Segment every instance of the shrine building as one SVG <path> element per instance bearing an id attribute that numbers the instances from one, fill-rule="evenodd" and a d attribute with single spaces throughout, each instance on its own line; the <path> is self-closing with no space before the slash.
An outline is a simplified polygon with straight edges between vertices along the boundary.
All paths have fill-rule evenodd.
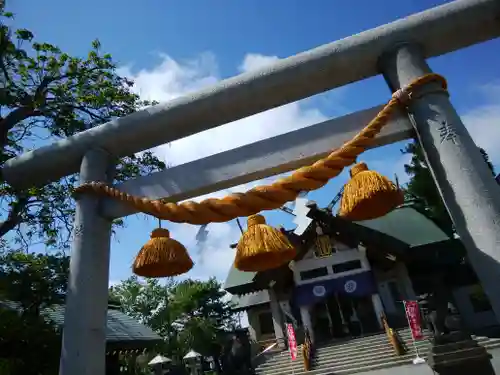
<path id="1" fill-rule="evenodd" d="M 236 310 L 247 312 L 251 339 L 263 345 L 277 341 L 280 348 L 285 348 L 285 323 L 294 323 L 299 337 L 307 330 L 313 342 L 319 342 L 363 336 L 383 331 L 381 317 L 385 316 L 391 327 L 406 327 L 406 322 L 403 300 L 415 300 L 431 291 L 433 282 L 444 282 L 452 293 L 450 312 L 458 314 L 466 327 L 475 331 L 498 325 L 488 300 L 480 288 L 477 278 L 465 259 L 465 250 L 460 240 L 449 236 L 435 223 L 411 205 L 403 205 L 381 218 L 360 222 L 351 222 L 333 215 L 330 210 L 311 205 L 304 224 L 285 232 L 297 249 L 297 256 L 293 261 L 278 268 L 263 272 L 244 272 L 231 268 L 225 284 L 225 290 L 232 294 Z"/>

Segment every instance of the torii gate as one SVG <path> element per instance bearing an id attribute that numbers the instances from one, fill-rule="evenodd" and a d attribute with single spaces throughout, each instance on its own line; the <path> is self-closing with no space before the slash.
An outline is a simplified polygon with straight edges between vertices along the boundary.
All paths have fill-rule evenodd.
<path id="1" fill-rule="evenodd" d="M 311 50 L 282 60 L 262 70 L 237 76 L 194 94 L 143 110 L 9 160 L 3 170 L 5 180 L 18 189 L 44 183 L 80 171 L 80 183 L 91 181 L 110 181 L 113 173 L 113 159 L 144 150 L 328 90 L 382 73 L 393 92 L 431 71 L 424 59 L 443 54 L 500 36 L 500 0 L 458 0 Z M 481 281 L 496 314 L 500 318 L 500 294 L 497 287 L 500 274 L 500 190 L 478 150 L 445 93 L 430 82 L 412 99 L 407 114 L 400 112 L 376 139 L 375 147 L 414 137 L 421 143 L 433 175 L 458 232 L 468 251 L 469 258 Z M 291 170 L 317 160 L 358 132 L 381 108 L 372 108 L 149 175 L 117 185 L 121 191 L 154 199 L 168 197 L 172 201 L 182 200 Z M 105 371 L 105 331 L 107 307 L 111 219 L 135 213 L 117 201 L 85 195 L 77 203 L 60 370 L 60 375 L 103 375 Z"/>

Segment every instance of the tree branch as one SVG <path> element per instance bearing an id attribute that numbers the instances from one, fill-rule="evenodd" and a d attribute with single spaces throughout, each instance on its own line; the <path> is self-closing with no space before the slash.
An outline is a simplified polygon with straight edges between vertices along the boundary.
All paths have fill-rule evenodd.
<path id="1" fill-rule="evenodd" d="M 9 41 L 7 32 L 0 36 L 0 68 L 3 73 L 5 80 L 11 83 L 12 81 L 7 69 L 7 67 L 4 61 L 4 54 L 7 50 L 8 46 L 7 45 Z M 0 0 L 1 3 L 2 0 Z"/>
<path id="2" fill-rule="evenodd" d="M 29 202 L 28 197 L 24 196 L 20 196 L 17 201 L 12 204 L 10 211 L 6 220 L 0 223 L 0 238 L 1 238 L 18 225 L 23 221 L 21 215 L 26 208 Z"/>
<path id="3" fill-rule="evenodd" d="M 33 106 L 23 106 L 17 108 L 11 112 L 4 118 L 0 122 L 0 148 L 4 148 L 8 142 L 8 134 L 11 129 L 18 123 L 32 116 L 37 115 L 38 112 L 34 110 Z"/>
<path id="4" fill-rule="evenodd" d="M 43 78 L 41 82 L 36 91 L 35 95 L 40 95 L 47 89 L 50 84 L 57 81 L 61 81 L 65 79 L 76 78 L 82 76 L 81 72 L 78 71 L 73 73 L 69 73 L 57 76 L 47 76 Z M 87 74 L 92 73 L 101 69 L 101 68 L 97 66 L 92 68 L 88 69 Z"/>

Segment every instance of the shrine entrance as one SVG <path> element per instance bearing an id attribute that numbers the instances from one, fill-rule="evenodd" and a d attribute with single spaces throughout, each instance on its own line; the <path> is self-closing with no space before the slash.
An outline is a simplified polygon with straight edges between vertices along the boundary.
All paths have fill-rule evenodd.
<path id="1" fill-rule="evenodd" d="M 311 308 L 311 317 L 315 337 L 318 342 L 355 337 L 359 337 L 378 332 L 381 330 L 373 304 L 372 300 L 370 296 L 350 296 L 339 293 L 330 296 L 314 304 Z"/>

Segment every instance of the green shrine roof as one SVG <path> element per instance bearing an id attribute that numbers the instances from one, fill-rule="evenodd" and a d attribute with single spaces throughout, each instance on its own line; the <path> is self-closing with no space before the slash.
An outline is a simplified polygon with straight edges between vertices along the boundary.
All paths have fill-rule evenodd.
<path id="1" fill-rule="evenodd" d="M 410 206 L 404 206 L 394 210 L 383 217 L 371 220 L 356 222 L 358 224 L 391 236 L 405 243 L 411 247 L 415 247 L 448 240 L 450 239 L 434 222 Z"/>
<path id="2" fill-rule="evenodd" d="M 143 348 L 159 342 L 163 339 L 148 327 L 118 310 L 114 308 L 108 308 L 107 321 L 106 341 L 108 345 L 118 348 L 123 349 L 131 347 L 138 348 Z M 64 328 L 64 321 L 65 305 L 56 305 L 49 308 L 44 309 L 42 313 L 61 328 Z M 18 310 L 18 304 L 10 301 L 0 301 L 0 307 Z"/>

